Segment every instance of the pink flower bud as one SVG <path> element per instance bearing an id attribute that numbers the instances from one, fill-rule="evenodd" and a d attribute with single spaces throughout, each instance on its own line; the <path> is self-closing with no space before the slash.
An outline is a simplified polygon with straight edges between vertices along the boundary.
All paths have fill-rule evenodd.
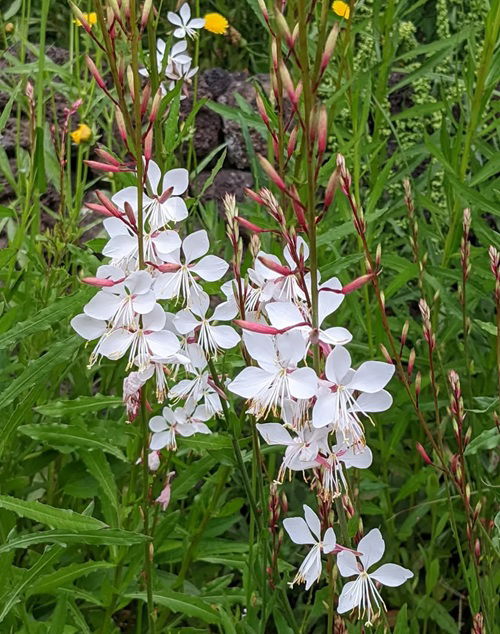
<path id="1" fill-rule="evenodd" d="M 151 94 L 151 85 L 148 83 L 144 86 L 142 94 L 140 111 L 141 117 L 143 117 L 147 109 L 149 101 Z"/>
<path id="2" fill-rule="evenodd" d="M 268 229 L 264 229 L 258 226 L 244 218 L 237 215 L 236 219 L 239 225 L 255 233 L 262 233 L 272 231 Z"/>
<path id="3" fill-rule="evenodd" d="M 287 158 L 290 159 L 294 152 L 296 147 L 297 142 L 298 130 L 298 126 L 295 126 L 292 130 L 290 134 L 287 146 Z"/>
<path id="4" fill-rule="evenodd" d="M 161 102 L 162 96 L 161 92 L 159 89 L 158 91 L 154 97 L 149 118 L 150 123 L 154 122 L 157 118 Z"/>
<path id="5" fill-rule="evenodd" d="M 86 54 L 85 60 L 91 74 L 98 85 L 102 89 L 107 93 L 107 89 L 105 83 L 96 66 L 92 59 Z"/>
<path id="6" fill-rule="evenodd" d="M 159 468 L 160 464 L 160 452 L 158 451 L 152 451 L 148 456 L 148 467 L 150 471 L 154 472 Z"/>
<path id="7" fill-rule="evenodd" d="M 416 448 L 418 452 L 425 462 L 429 465 L 433 465 L 432 461 L 424 448 L 421 444 L 417 442 L 416 444 Z"/>
<path id="8" fill-rule="evenodd" d="M 375 276 L 372 272 L 361 276 L 357 278 L 342 288 L 342 292 L 344 295 L 348 294 L 357 290 L 372 280 Z"/>
<path id="9" fill-rule="evenodd" d="M 181 265 L 180 264 L 172 263 L 165 263 L 163 264 L 157 265 L 157 269 L 162 272 L 166 273 L 170 273 L 178 271 L 181 267 Z"/>
<path id="10" fill-rule="evenodd" d="M 282 265 L 264 256 L 259 256 L 259 260 L 268 268 L 281 275 L 286 276 L 290 275 L 292 272 L 290 268 Z"/>
<path id="11" fill-rule="evenodd" d="M 318 114 L 317 133 L 318 153 L 321 157 L 326 150 L 327 140 L 328 124 L 327 111 L 325 107 L 321 106 Z"/>
<path id="12" fill-rule="evenodd" d="M 110 164 L 118 167 L 121 165 L 119 161 L 107 151 L 102 148 L 97 148 L 95 151 L 96 154 L 106 162 Z"/>
<path id="13" fill-rule="evenodd" d="M 150 161 L 152 157 L 153 147 L 153 127 L 150 127 L 145 136 L 144 143 L 144 157 L 146 161 L 146 165 Z"/>
<path id="14" fill-rule="evenodd" d="M 122 113 L 118 107 L 115 110 L 115 118 L 118 129 L 120 136 L 125 143 L 127 142 L 127 134 L 125 121 Z"/>
<path id="15" fill-rule="evenodd" d="M 259 114 L 262 120 L 267 127 L 269 127 L 270 120 L 268 115 L 263 101 L 259 94 L 257 94 L 256 97 L 256 103 Z"/>
<path id="16" fill-rule="evenodd" d="M 110 279 L 102 278 L 90 277 L 82 278 L 82 282 L 86 284 L 98 287 L 112 287 L 116 284 L 124 280 L 114 281 Z"/>
<path id="17" fill-rule="evenodd" d="M 244 191 L 247 196 L 256 202 L 260 205 L 265 206 L 266 204 L 262 197 L 258 194 L 249 188 L 244 188 Z"/>
<path id="18" fill-rule="evenodd" d="M 122 167 L 91 160 L 85 160 L 84 163 L 93 169 L 110 172 L 116 173 L 120 172 L 125 171 Z"/>
<path id="19" fill-rule="evenodd" d="M 282 191 L 285 192 L 287 191 L 287 187 L 282 179 L 278 174 L 273 166 L 269 162 L 266 158 L 259 154 L 258 156 L 259 161 L 264 171 L 275 185 Z"/>
<path id="20" fill-rule="evenodd" d="M 144 28 L 148 20 L 152 6 L 152 0 L 145 0 L 141 17 L 141 29 L 145 29 Z"/>
<path id="21" fill-rule="evenodd" d="M 261 323 L 249 322 L 250 321 L 235 319 L 234 323 L 244 329 L 261 334 L 274 335 L 280 334 L 282 332 L 278 329 Z"/>
<path id="22" fill-rule="evenodd" d="M 164 487 L 160 494 L 156 499 L 156 503 L 160 504 L 162 508 L 162 511 L 164 511 L 168 508 L 170 501 L 171 491 L 171 487 L 170 483 L 176 472 L 171 472 L 167 474 Z"/>
<path id="23" fill-rule="evenodd" d="M 106 209 L 103 205 L 99 205 L 94 203 L 85 203 L 85 207 L 95 212 L 108 217 L 113 217 L 114 215 Z"/>

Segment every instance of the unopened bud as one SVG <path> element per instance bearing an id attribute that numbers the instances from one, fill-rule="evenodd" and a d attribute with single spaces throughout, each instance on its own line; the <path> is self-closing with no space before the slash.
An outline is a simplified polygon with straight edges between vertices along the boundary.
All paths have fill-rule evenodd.
<path id="1" fill-rule="evenodd" d="M 289 72 L 284 62 L 281 60 L 279 67 L 279 73 L 284 87 L 288 97 L 295 110 L 297 107 L 298 101 L 298 97 L 296 92 Z"/>
<path id="2" fill-rule="evenodd" d="M 377 246 L 376 250 L 375 259 L 375 265 L 377 269 L 379 269 L 381 265 L 382 249 L 382 247 L 380 243 Z"/>
<path id="3" fill-rule="evenodd" d="M 335 22 L 335 23 L 327 38 L 321 60 L 320 73 L 322 74 L 326 68 L 331 58 L 335 48 L 339 32 L 340 26 L 340 22 Z"/>
<path id="4" fill-rule="evenodd" d="M 327 210 L 333 202 L 335 194 L 339 184 L 340 175 L 340 171 L 338 169 L 334 170 L 329 179 L 325 192 L 325 196 L 323 205 L 325 210 Z"/>
<path id="5" fill-rule="evenodd" d="M 129 65 L 126 70 L 127 82 L 129 91 L 132 101 L 136 100 L 135 99 L 135 95 L 134 76 L 132 67 Z"/>
<path id="6" fill-rule="evenodd" d="M 476 538 L 475 542 L 474 553 L 478 561 L 480 559 L 481 555 L 481 546 L 479 538 Z"/>
<path id="7" fill-rule="evenodd" d="M 380 344 L 380 347 L 382 354 L 384 357 L 387 363 L 393 365 L 393 362 L 391 356 L 388 351 L 386 347 L 382 344 Z"/>
<path id="8" fill-rule="evenodd" d="M 269 14 L 265 3 L 264 0 L 258 0 L 259 7 L 266 22 L 267 23 L 269 23 Z"/>
<path id="9" fill-rule="evenodd" d="M 159 89 L 153 99 L 153 102 L 151 107 L 151 111 L 149 117 L 149 122 L 152 123 L 157 119 L 160 106 L 162 97 L 161 91 Z"/>
<path id="10" fill-rule="evenodd" d="M 286 192 L 287 190 L 285 183 L 282 179 L 278 174 L 273 166 L 269 162 L 266 158 L 259 154 L 258 156 L 259 161 L 264 171 L 274 184 L 282 191 Z"/>
<path id="11" fill-rule="evenodd" d="M 287 22 L 283 14 L 275 7 L 274 16 L 276 21 L 277 29 L 279 33 L 284 39 L 290 49 L 293 48 L 293 44 L 294 44 L 291 32 Z"/>
<path id="12" fill-rule="evenodd" d="M 317 133 L 318 153 L 319 157 L 323 155 L 326 149 L 327 142 L 328 122 L 327 110 L 326 110 L 325 106 L 321 106 L 318 114 Z"/>
<path id="13" fill-rule="evenodd" d="M 127 138 L 127 133 L 125 121 L 122 113 L 118 106 L 115 109 L 115 116 L 116 122 L 120 136 L 126 144 Z"/>
<path id="14" fill-rule="evenodd" d="M 270 120 L 268 115 L 263 101 L 260 95 L 257 93 L 255 98 L 258 111 L 261 118 L 266 126 L 269 127 Z"/>
<path id="15" fill-rule="evenodd" d="M 287 146 L 287 158 L 290 159 L 294 152 L 296 148 L 297 139 L 298 133 L 298 128 L 296 125 L 292 130 L 289 136 L 289 138 Z"/>
<path id="16" fill-rule="evenodd" d="M 151 94 L 151 86 L 148 82 L 144 88 L 142 94 L 141 104 L 140 111 L 141 118 L 143 117 L 147 109 L 149 101 Z"/>
<path id="17" fill-rule="evenodd" d="M 153 150 L 153 127 L 150 127 L 146 134 L 144 141 L 144 157 L 147 163 L 151 160 Z"/>
<path id="18" fill-rule="evenodd" d="M 85 60 L 91 74 L 98 85 L 102 89 L 107 92 L 107 89 L 105 83 L 96 66 L 92 59 L 86 54 Z"/>
<path id="19" fill-rule="evenodd" d="M 74 3 L 70 1 L 70 6 L 78 25 L 79 23 L 87 33 L 91 34 L 91 25 L 87 21 L 83 13 Z"/>
<path id="20" fill-rule="evenodd" d="M 131 224 L 134 226 L 136 225 L 136 221 L 133 209 L 131 205 L 127 200 L 124 204 L 124 210 Z"/>
<path id="21" fill-rule="evenodd" d="M 406 320 L 404 325 L 403 326 L 400 339 L 401 346 L 404 347 L 404 346 L 406 342 L 409 329 L 409 320 Z"/>
<path id="22" fill-rule="evenodd" d="M 469 444 L 472 436 L 472 427 L 468 427 L 468 428 L 465 434 L 463 444 L 464 442 L 464 449 Z"/>
<path id="23" fill-rule="evenodd" d="M 418 401 L 421 391 L 421 382 L 422 380 L 420 371 L 418 371 L 415 380 L 415 393 L 417 401 Z"/>
<path id="24" fill-rule="evenodd" d="M 367 283 L 373 280 L 374 276 L 371 272 L 360 276 L 342 288 L 342 294 L 346 295 L 359 289 Z"/>
<path id="25" fill-rule="evenodd" d="M 408 376 L 411 377 L 414 367 L 416 356 L 416 352 L 414 348 L 412 348 L 410 352 L 408 361 L 407 370 Z"/>
<path id="26" fill-rule="evenodd" d="M 152 6 L 152 0 L 145 0 L 144 3 L 141 18 L 141 29 L 145 29 L 144 28 L 149 18 L 150 13 Z"/>
<path id="27" fill-rule="evenodd" d="M 425 449 L 421 444 L 417 442 L 416 444 L 416 448 L 418 452 L 424 461 L 429 465 L 433 465 L 432 461 L 428 455 Z"/>

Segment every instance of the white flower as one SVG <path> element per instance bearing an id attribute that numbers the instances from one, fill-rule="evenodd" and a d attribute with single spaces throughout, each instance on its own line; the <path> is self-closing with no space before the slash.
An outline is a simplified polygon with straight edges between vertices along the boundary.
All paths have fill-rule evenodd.
<path id="1" fill-rule="evenodd" d="M 368 569 L 382 558 L 385 550 L 385 544 L 379 529 L 373 529 L 364 537 L 360 541 L 357 547 L 358 552 L 362 553 L 359 557 L 359 561 L 353 553 L 348 551 L 343 551 L 338 554 L 337 563 L 341 575 L 345 577 L 356 575 L 356 580 L 348 582 L 342 589 L 337 610 L 340 615 L 358 607 L 359 617 L 367 620 L 366 625 L 371 625 L 374 618 L 380 614 L 381 609 L 386 609 L 385 604 L 374 582 L 391 587 L 398 587 L 413 576 L 413 572 L 396 564 L 384 564 L 369 574 Z"/>
<path id="2" fill-rule="evenodd" d="M 383 389 L 392 377 L 396 368 L 391 364 L 377 361 L 366 361 L 356 370 L 351 369 L 351 358 L 347 349 L 338 345 L 328 356 L 325 365 L 325 374 L 328 381 L 322 381 L 313 410 L 312 423 L 317 428 L 332 424 L 335 430 L 340 436 L 339 441 L 345 441 L 349 446 L 364 441 L 364 430 L 358 413 L 379 412 L 387 410 L 392 405 L 392 396 Z M 356 392 L 362 393 L 356 396 Z"/>
<path id="3" fill-rule="evenodd" d="M 164 259 L 165 265 L 160 268 L 164 273 L 157 280 L 154 287 L 159 299 L 169 299 L 182 297 L 189 303 L 192 295 L 198 295 L 201 291 L 201 287 L 195 279 L 195 274 L 206 281 L 215 281 L 220 279 L 226 272 L 229 266 L 225 261 L 215 255 L 205 255 L 209 249 L 209 242 L 206 230 L 201 230 L 188 235 L 182 242 L 182 259 L 180 248 L 165 255 Z"/>
<path id="4" fill-rule="evenodd" d="M 152 372 L 145 371 L 141 372 L 133 371 L 123 380 L 123 400 L 126 407 L 128 417 L 131 422 L 137 417 L 141 403 L 141 390 L 148 379 L 152 376 Z"/>
<path id="5" fill-rule="evenodd" d="M 167 66 L 172 64 L 181 65 L 191 63 L 191 57 L 185 52 L 187 48 L 187 41 L 183 40 L 176 43 L 172 48 L 168 56 L 167 61 Z"/>
<path id="6" fill-rule="evenodd" d="M 103 223 L 104 227 L 111 238 L 103 249 L 103 255 L 111 258 L 111 264 L 127 270 L 135 270 L 138 256 L 138 241 L 137 234 L 118 218 L 106 218 Z M 170 253 L 180 247 L 181 241 L 176 231 L 169 230 L 165 231 L 150 231 L 144 235 L 143 245 L 145 261 L 159 263 Z"/>
<path id="7" fill-rule="evenodd" d="M 211 317 L 207 318 L 206 314 L 209 307 L 210 299 L 207 293 L 201 291 L 199 295 L 192 299 L 190 309 L 181 310 L 173 320 L 176 330 L 184 335 L 199 329 L 198 336 L 198 342 L 208 356 L 216 356 L 220 349 L 229 349 L 235 346 L 240 340 L 240 336 L 231 326 L 223 325 L 212 325 L 216 321 L 230 321 L 237 315 L 237 308 L 234 301 L 227 301 L 216 306 Z"/>
<path id="8" fill-rule="evenodd" d="M 189 214 L 185 202 L 180 196 L 186 192 L 189 182 L 188 170 L 180 168 L 170 170 L 165 173 L 162 180 L 160 167 L 151 159 L 148 164 L 147 173 L 147 177 L 152 194 L 151 197 L 144 195 L 143 206 L 144 204 L 145 217 L 148 221 L 152 229 L 157 229 L 171 222 L 178 222 L 185 219 Z"/>
<path id="9" fill-rule="evenodd" d="M 180 7 L 179 14 L 169 11 L 167 17 L 170 23 L 177 27 L 173 33 L 174 38 L 182 39 L 186 37 L 194 37 L 197 29 L 202 29 L 206 21 L 202 18 L 191 18 L 191 10 L 189 4 L 186 2 Z"/>
<path id="10" fill-rule="evenodd" d="M 291 471 L 301 471 L 318 466 L 316 460 L 319 452 L 324 447 L 327 434 L 327 430 L 317 430 L 306 427 L 296 432 L 296 436 L 291 435 L 284 425 L 276 423 L 256 424 L 256 426 L 263 439 L 270 445 L 281 445 L 286 446 L 284 457 L 278 473 L 278 481 L 282 482 L 287 469 Z"/>
<path id="11" fill-rule="evenodd" d="M 165 71 L 165 77 L 170 80 L 169 86 L 169 90 L 173 90 L 175 87 L 175 82 L 182 80 L 183 82 L 190 83 L 190 79 L 198 72 L 199 68 L 197 67 L 191 68 L 191 60 L 185 64 L 178 64 L 172 63 L 168 65 Z M 181 100 L 186 97 L 182 94 Z"/>
<path id="12" fill-rule="evenodd" d="M 255 280 L 263 279 L 266 283 L 266 287 L 262 290 L 264 300 L 273 298 L 277 301 L 304 301 L 306 298 L 304 291 L 300 286 L 297 268 L 297 264 L 293 258 L 288 245 L 284 249 L 283 253 L 288 266 L 283 266 L 280 261 L 276 256 L 263 252 L 259 252 L 254 263 Z M 309 253 L 309 248 L 306 242 L 298 236 L 296 246 L 297 255 L 304 261 L 308 259 Z"/>
<path id="13" fill-rule="evenodd" d="M 204 404 L 209 412 L 213 415 L 223 410 L 219 395 L 210 382 L 209 373 L 206 371 L 207 363 L 204 352 L 200 345 L 196 344 L 187 344 L 184 351 L 191 361 L 186 366 L 186 370 L 195 376 L 192 378 L 186 378 L 181 380 L 177 384 L 170 388 L 170 394 L 173 398 L 182 399 L 189 399 L 195 402 L 199 402 L 202 398 Z"/>
<path id="14" fill-rule="evenodd" d="M 181 407 L 174 410 L 168 407 L 164 407 L 161 416 L 153 416 L 149 422 L 149 427 L 153 433 L 150 444 L 150 449 L 156 451 L 166 447 L 168 450 L 176 450 L 177 447 L 175 435 L 177 434 L 184 437 L 188 437 L 197 433 L 210 434 L 211 431 L 204 422 L 210 419 L 212 415 L 205 406 L 197 406 L 189 400 L 184 408 Z"/>
<path id="15" fill-rule="evenodd" d="M 321 537 L 321 526 L 319 518 L 309 506 L 303 505 L 305 520 L 300 517 L 288 518 L 284 520 L 283 525 L 288 534 L 294 543 L 299 544 L 310 544 L 312 547 L 300 567 L 291 585 L 304 582 L 307 591 L 315 581 L 319 580 L 322 570 L 321 553 L 329 554 L 335 549 L 336 543 L 336 537 L 333 528 L 329 527 L 325 532 L 322 540 Z"/>
<path id="16" fill-rule="evenodd" d="M 278 406 L 283 408 L 284 399 L 310 399 L 316 394 L 318 379 L 313 369 L 306 367 L 298 368 L 297 364 L 304 358 L 306 351 L 306 343 L 301 333 L 293 331 L 274 337 L 251 332 L 245 332 L 243 339 L 250 356 L 257 361 L 259 367 L 245 367 L 228 386 L 229 390 L 251 401 L 253 413 L 259 418 L 265 417 L 270 410 L 275 411 Z"/>
<path id="17" fill-rule="evenodd" d="M 166 52 L 166 46 L 165 42 L 161 39 L 157 39 L 156 46 L 157 68 L 159 72 L 162 70 L 165 56 Z M 143 68 L 139 70 L 140 74 L 148 78 L 149 74 L 147 69 Z"/>
<path id="18" fill-rule="evenodd" d="M 99 354 L 113 360 L 121 359 L 129 351 L 129 367 L 135 362 L 141 371 L 147 368 L 153 357 L 168 357 L 176 353 L 180 349 L 180 344 L 177 338 L 172 332 L 163 329 L 165 324 L 166 318 L 165 312 L 158 304 L 150 313 L 142 316 L 142 325 L 133 330 L 126 328 L 120 328 L 113 330 L 99 342 Z"/>
<path id="19" fill-rule="evenodd" d="M 369 468 L 372 464 L 373 456 L 369 447 L 365 445 L 361 447 L 348 447 L 343 443 L 335 446 L 327 452 L 327 456 L 319 455 L 317 458 L 317 466 L 319 470 L 319 475 L 318 479 L 322 496 L 327 499 L 339 496 L 342 491 L 342 487 L 346 492 L 348 488 L 344 470 L 353 467 L 361 469 Z"/>
<path id="20" fill-rule="evenodd" d="M 91 317 L 108 321 L 112 327 L 133 327 L 137 324 L 138 316 L 151 312 L 156 304 L 156 295 L 151 289 L 153 279 L 147 271 L 141 270 L 132 273 L 121 282 L 115 284 L 111 287 L 105 287 L 90 300 L 84 308 L 84 312 Z M 103 271 L 101 266 L 98 275 Z M 119 269 L 115 269 L 118 273 Z"/>

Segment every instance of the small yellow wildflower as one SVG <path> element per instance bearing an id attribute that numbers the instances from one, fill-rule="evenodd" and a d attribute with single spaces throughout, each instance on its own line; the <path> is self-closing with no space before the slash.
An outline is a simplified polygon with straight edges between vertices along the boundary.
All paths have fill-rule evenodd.
<path id="1" fill-rule="evenodd" d="M 7 24 L 6 22 L 4 29 L 7 34 L 9 34 L 13 32 L 15 28 L 14 24 L 12 22 L 8 22 Z"/>
<path id="2" fill-rule="evenodd" d="M 222 35 L 226 33 L 229 26 L 228 20 L 225 17 L 218 13 L 209 13 L 205 15 L 205 23 L 204 28 L 209 32 L 217 34 Z"/>
<path id="3" fill-rule="evenodd" d="M 78 144 L 88 141 L 92 135 L 92 130 L 88 125 L 81 123 L 70 135 L 74 143 L 78 145 Z"/>
<path id="4" fill-rule="evenodd" d="M 84 13 L 82 14 L 87 23 L 91 26 L 96 24 L 97 22 L 97 16 L 96 12 L 91 12 L 89 13 Z M 79 19 L 74 19 L 73 22 L 78 26 L 82 26 L 82 24 Z"/>
<path id="5" fill-rule="evenodd" d="M 350 5 L 345 2 L 341 0 L 335 0 L 332 5 L 332 9 L 337 15 L 346 19 L 349 19 L 350 15 Z"/>

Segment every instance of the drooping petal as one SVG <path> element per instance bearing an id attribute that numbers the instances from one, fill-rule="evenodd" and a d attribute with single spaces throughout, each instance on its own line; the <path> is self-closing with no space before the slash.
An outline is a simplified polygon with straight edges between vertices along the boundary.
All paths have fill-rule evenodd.
<path id="1" fill-rule="evenodd" d="M 339 597 L 339 600 L 337 608 L 337 614 L 343 614 L 350 611 L 359 605 L 361 598 L 361 594 L 354 591 L 355 589 L 356 581 L 350 581 L 345 584 Z M 343 553 L 339 553 L 339 555 Z"/>
<path id="2" fill-rule="evenodd" d="M 331 278 L 331 279 L 322 284 L 318 296 L 318 322 L 320 324 L 341 305 L 344 298 L 343 293 L 337 293 L 327 289 L 341 290 L 342 286 L 340 282 L 337 278 Z"/>
<path id="3" fill-rule="evenodd" d="M 227 271 L 229 267 L 228 263 L 218 256 L 209 255 L 199 259 L 201 260 L 191 267 L 191 271 L 197 274 L 203 279 L 207 281 L 215 281 L 221 279 Z"/>
<path id="4" fill-rule="evenodd" d="M 150 447 L 151 450 L 156 451 L 161 449 L 165 447 L 170 441 L 172 433 L 171 431 L 162 431 L 164 432 L 154 433 L 151 440 Z"/>
<path id="5" fill-rule="evenodd" d="M 308 505 L 304 504 L 303 507 L 305 519 L 308 526 L 311 531 L 319 542 L 321 538 L 321 524 L 319 519 L 315 512 L 311 509 Z"/>
<path id="6" fill-rule="evenodd" d="M 337 385 L 341 385 L 344 378 L 351 365 L 351 357 L 347 349 L 342 346 L 337 346 L 328 355 L 325 366 L 325 374 L 329 381 Z"/>
<path id="7" fill-rule="evenodd" d="M 173 187 L 172 196 L 180 196 L 187 190 L 189 183 L 189 176 L 188 171 L 184 168 L 176 168 L 178 169 L 173 169 L 166 172 L 163 178 L 163 182 L 162 187 L 164 192 Z"/>
<path id="8" fill-rule="evenodd" d="M 312 419 L 312 423 L 315 428 L 323 428 L 333 422 L 334 418 L 335 405 L 337 401 L 337 398 L 335 394 L 329 391 L 325 391 L 319 394 L 313 408 Z"/>
<path id="9" fill-rule="evenodd" d="M 83 338 L 89 341 L 96 339 L 103 335 L 106 330 L 106 325 L 105 321 L 95 319 L 83 313 L 75 316 L 70 322 L 73 329 Z"/>
<path id="10" fill-rule="evenodd" d="M 233 381 L 229 383 L 228 388 L 230 391 L 245 398 L 251 398 L 261 391 L 269 387 L 274 377 L 264 370 L 257 367 L 246 367 L 237 375 Z"/>
<path id="11" fill-rule="evenodd" d="M 265 423 L 256 425 L 257 429 L 267 444 L 274 445 L 289 445 L 293 444 L 293 440 L 287 429 L 282 425 L 278 423 Z"/>
<path id="12" fill-rule="evenodd" d="M 100 291 L 84 306 L 84 313 L 95 319 L 102 320 L 108 320 L 115 314 L 123 299 L 120 296 Z"/>
<path id="13" fill-rule="evenodd" d="M 362 563 L 365 569 L 366 570 L 381 559 L 385 550 L 385 544 L 379 529 L 372 529 L 368 534 L 361 539 L 357 547 L 358 552 L 363 553 L 360 557 Z"/>
<path id="14" fill-rule="evenodd" d="M 236 331 L 231 326 L 223 325 L 218 326 L 210 326 L 212 335 L 218 347 L 225 349 L 230 349 L 237 345 L 240 341 L 240 337 Z"/>
<path id="15" fill-rule="evenodd" d="M 116 360 L 122 358 L 125 354 L 130 346 L 136 334 L 125 329 L 121 328 L 114 331 L 101 342 L 100 349 L 101 354 L 112 360 Z"/>
<path id="16" fill-rule="evenodd" d="M 288 375 L 288 379 L 290 388 L 290 394 L 294 397 L 300 399 L 308 399 L 313 397 L 317 390 L 318 380 L 315 372 L 312 368 L 304 367 L 293 371 Z"/>
<path id="17" fill-rule="evenodd" d="M 373 455 L 371 449 L 366 445 L 363 450 L 357 452 L 352 448 L 348 448 L 343 454 L 340 458 L 347 468 L 351 468 L 352 467 L 362 469 L 368 468 L 371 466 L 373 459 Z"/>
<path id="18" fill-rule="evenodd" d="M 309 554 L 309 558 L 307 568 L 304 572 L 304 577 L 306 581 L 305 588 L 307 590 L 319 579 L 322 569 L 320 548 L 316 545 Z"/>
<path id="19" fill-rule="evenodd" d="M 359 575 L 360 571 L 357 564 L 357 559 L 355 555 L 351 552 L 347 551 L 340 551 L 337 556 L 337 564 L 340 574 L 344 577 L 349 577 L 355 575 Z"/>
<path id="20" fill-rule="evenodd" d="M 381 565 L 375 572 L 370 573 L 370 577 L 386 586 L 395 587 L 402 585 L 406 581 L 414 576 L 412 571 L 396 564 L 389 563 Z"/>
<path id="21" fill-rule="evenodd" d="M 137 202 L 137 187 L 133 186 L 129 186 L 120 190 L 112 196 L 111 200 L 114 205 L 121 211 L 125 211 L 125 202 L 130 204 L 134 212 L 137 212 L 138 205 Z M 115 219 L 123 225 L 125 224 L 120 220 Z"/>
<path id="22" fill-rule="evenodd" d="M 167 429 L 167 425 L 165 419 L 161 416 L 155 416 L 150 419 L 149 423 L 149 427 L 152 432 L 159 432 L 163 431 Z"/>
<path id="23" fill-rule="evenodd" d="M 186 265 L 206 254 L 209 249 L 209 241 L 207 233 L 205 230 L 199 230 L 187 236 L 183 241 L 182 248 L 185 257 Z"/>
<path id="24" fill-rule="evenodd" d="M 352 405 L 351 411 L 374 412 L 380 412 L 385 411 L 391 407 L 393 400 L 391 394 L 385 390 L 381 390 L 373 393 L 362 393 L 356 400 L 356 405 Z"/>
<path id="25" fill-rule="evenodd" d="M 353 377 L 349 383 L 349 388 L 371 393 L 379 391 L 385 387 L 392 377 L 395 371 L 395 365 L 378 361 L 366 361 L 356 371 Z"/>
<path id="26" fill-rule="evenodd" d="M 137 238 L 130 235 L 119 235 L 115 237 L 112 237 L 104 247 L 102 251 L 103 255 L 115 259 L 125 258 L 135 251 L 137 247 Z"/>
<path id="27" fill-rule="evenodd" d="M 342 327 L 332 327 L 320 331 L 320 340 L 325 343 L 336 346 L 340 345 L 344 345 L 352 341 L 352 335 L 346 328 Z"/>
<path id="28" fill-rule="evenodd" d="M 327 554 L 333 551 L 336 545 L 336 536 L 333 528 L 329 527 L 325 532 L 323 539 L 323 550 L 325 554 Z"/>
<path id="29" fill-rule="evenodd" d="M 297 544 L 315 544 L 316 542 L 304 518 L 300 517 L 294 517 L 292 518 L 287 518 L 283 521 L 283 525 L 286 531 L 293 542 Z"/>

